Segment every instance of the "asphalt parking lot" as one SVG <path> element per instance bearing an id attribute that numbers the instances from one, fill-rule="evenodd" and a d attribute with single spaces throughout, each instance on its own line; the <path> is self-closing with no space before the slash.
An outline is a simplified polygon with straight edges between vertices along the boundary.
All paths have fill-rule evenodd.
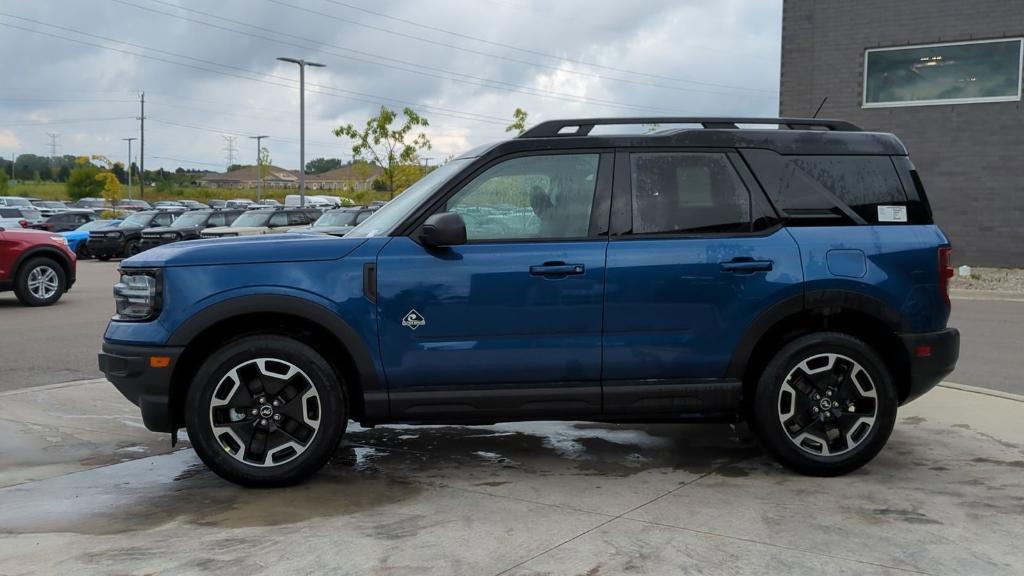
<path id="1" fill-rule="evenodd" d="M 962 361 L 950 380 L 969 386 L 944 385 L 902 409 L 890 444 L 872 464 L 843 478 L 817 479 L 793 475 L 764 455 L 742 425 L 619 425 L 545 422 L 476 427 L 352 427 L 331 464 L 309 483 L 282 490 L 244 490 L 221 480 L 203 467 L 185 441 L 172 450 L 167 436 L 145 431 L 137 410 L 97 375 L 95 355 L 111 307 L 110 286 L 116 279 L 116 264 L 80 262 L 78 284 L 58 305 L 43 309 L 18 308 L 12 295 L 0 295 L 0 406 L 0 574 L 216 573 L 225 574 L 624 574 L 1021 574 L 1024 561 L 1024 387 L 1021 380 L 1024 303 L 1011 298 L 956 299 L 952 323 L 963 331 Z"/>

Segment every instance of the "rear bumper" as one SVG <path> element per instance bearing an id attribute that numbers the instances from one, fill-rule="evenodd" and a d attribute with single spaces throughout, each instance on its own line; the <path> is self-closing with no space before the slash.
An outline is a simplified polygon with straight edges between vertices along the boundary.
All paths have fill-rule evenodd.
<path id="1" fill-rule="evenodd" d="M 909 372 L 910 380 L 908 393 L 901 403 L 907 403 L 930 390 L 955 369 L 959 354 L 960 333 L 956 328 L 948 328 L 937 332 L 917 333 L 908 333 L 900 335 L 909 359 Z"/>
<path id="2" fill-rule="evenodd" d="M 146 428 L 158 432 L 174 432 L 180 425 L 174 421 L 171 399 L 172 375 L 184 348 L 180 347 L 122 345 L 105 342 L 98 356 L 99 368 L 110 382 L 130 401 L 139 406 Z M 149 361 L 152 356 L 165 356 L 170 358 L 170 363 L 164 368 L 154 368 Z"/>

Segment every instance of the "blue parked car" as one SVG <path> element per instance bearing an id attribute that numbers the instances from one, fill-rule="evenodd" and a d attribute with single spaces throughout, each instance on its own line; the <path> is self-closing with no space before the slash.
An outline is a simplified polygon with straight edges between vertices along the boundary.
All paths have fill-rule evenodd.
<path id="1" fill-rule="evenodd" d="M 147 428 L 174 434 L 183 426 L 201 459 L 222 477 L 242 484 L 262 486 L 292 483 L 318 470 L 335 451 L 350 418 L 365 426 L 386 423 L 484 424 L 512 420 L 587 420 L 617 422 L 748 421 L 769 453 L 796 472 L 825 476 L 844 474 L 869 462 L 887 442 L 899 407 L 926 392 L 955 368 L 960 334 L 949 327 L 950 243 L 933 221 L 925 190 L 903 144 L 892 134 L 868 133 L 846 122 L 808 119 L 632 118 L 547 121 L 512 140 L 470 151 L 436 169 L 341 238 L 298 234 L 231 238 L 164 245 L 123 261 L 115 294 L 116 314 L 107 327 L 98 364 L 111 382 L 141 410 Z M 642 123 L 662 125 L 651 134 L 591 135 L 592 128 Z M 770 124 L 778 129 L 738 128 L 743 123 Z"/>
<path id="2" fill-rule="evenodd" d="M 89 237 L 89 231 L 94 229 L 117 225 L 122 221 L 118 219 L 110 220 L 104 220 L 100 219 L 85 223 L 74 230 L 59 233 L 67 239 L 69 248 L 76 254 L 77 258 L 81 260 L 91 258 L 87 245 L 87 241 Z"/>

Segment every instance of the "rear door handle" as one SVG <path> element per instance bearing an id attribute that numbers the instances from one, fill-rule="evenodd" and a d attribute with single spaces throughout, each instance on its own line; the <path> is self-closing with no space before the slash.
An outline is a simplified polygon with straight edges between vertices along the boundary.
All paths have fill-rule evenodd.
<path id="1" fill-rule="evenodd" d="M 547 262 L 542 265 L 538 265 L 530 266 L 530 274 L 535 276 L 562 277 L 570 275 L 579 275 L 585 273 L 585 266 L 582 264 L 567 264 L 563 262 Z"/>
<path id="2" fill-rule="evenodd" d="M 773 267 L 773 261 L 769 260 L 735 259 L 734 260 L 720 263 L 722 272 L 739 273 L 743 273 L 764 272 L 771 271 Z"/>

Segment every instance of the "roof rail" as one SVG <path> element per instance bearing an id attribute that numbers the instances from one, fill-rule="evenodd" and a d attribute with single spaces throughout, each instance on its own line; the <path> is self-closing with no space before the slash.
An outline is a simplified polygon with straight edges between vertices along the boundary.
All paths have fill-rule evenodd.
<path id="1" fill-rule="evenodd" d="M 861 131 L 861 128 L 847 121 L 830 119 L 796 118 L 751 118 L 729 117 L 628 117 L 624 118 L 598 118 L 555 120 L 545 121 L 531 128 L 519 136 L 519 138 L 539 138 L 587 136 L 596 125 L 686 124 L 699 124 L 705 129 L 738 129 L 737 124 L 777 124 L 780 128 L 794 130 L 813 128 L 824 128 L 831 131 Z M 567 132 L 565 128 L 576 128 Z"/>

